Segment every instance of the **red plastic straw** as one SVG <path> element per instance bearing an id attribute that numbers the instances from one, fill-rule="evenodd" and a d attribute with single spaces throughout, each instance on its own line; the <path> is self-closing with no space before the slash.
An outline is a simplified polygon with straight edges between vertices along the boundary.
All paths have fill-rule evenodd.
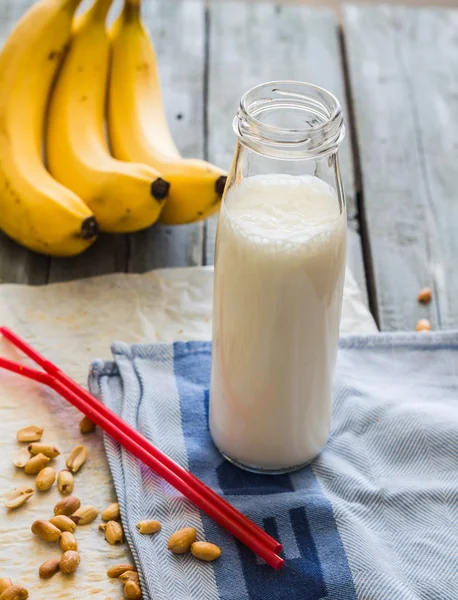
<path id="1" fill-rule="evenodd" d="M 27 344 L 7 328 L 1 327 L 0 332 L 47 371 L 47 374 L 0 357 L 0 366 L 49 386 L 59 393 L 82 412 L 190 500 L 277 570 L 285 563 L 275 552 L 281 550 L 281 545 L 188 471 L 175 463 L 114 413 Z"/>

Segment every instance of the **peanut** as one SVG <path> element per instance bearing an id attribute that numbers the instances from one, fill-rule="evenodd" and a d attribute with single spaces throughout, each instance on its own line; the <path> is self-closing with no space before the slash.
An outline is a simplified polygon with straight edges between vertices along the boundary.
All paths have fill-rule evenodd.
<path id="1" fill-rule="evenodd" d="M 29 596 L 28 591 L 20 585 L 12 585 L 5 590 L 0 596 L 0 600 L 26 600 Z"/>
<path id="2" fill-rule="evenodd" d="M 124 587 L 124 591 L 125 597 L 129 600 L 140 600 L 142 597 L 142 593 L 139 584 L 136 582 L 131 580 L 126 583 Z"/>
<path id="3" fill-rule="evenodd" d="M 431 324 L 429 320 L 425 319 L 421 319 L 417 322 L 416 329 L 417 331 L 421 332 L 426 331 L 430 331 L 431 329 Z"/>
<path id="4" fill-rule="evenodd" d="M 118 520 L 120 517 L 120 510 L 119 503 L 116 502 L 111 504 L 107 507 L 103 511 L 101 516 L 104 521 Z"/>
<path id="5" fill-rule="evenodd" d="M 212 543 L 206 542 L 196 542 L 191 545 L 191 553 L 197 558 L 204 561 L 210 562 L 216 560 L 221 554 L 221 549 L 216 545 Z"/>
<path id="6" fill-rule="evenodd" d="M 2 594 L 5 590 L 13 585 L 13 583 L 11 579 L 7 577 L 2 577 L 4 578 L 0 578 L 0 594 Z"/>
<path id="7" fill-rule="evenodd" d="M 79 509 L 81 504 L 79 499 L 75 496 L 68 496 L 57 503 L 54 508 L 54 515 L 64 515 L 68 516 L 72 515 Z"/>
<path id="8" fill-rule="evenodd" d="M 24 447 L 16 453 L 13 460 L 13 464 L 17 467 L 20 468 L 24 468 L 31 456 L 27 448 Z"/>
<path id="9" fill-rule="evenodd" d="M 106 531 L 107 525 L 106 523 L 100 523 L 98 527 L 98 530 L 104 532 Z"/>
<path id="10" fill-rule="evenodd" d="M 86 434 L 90 433 L 94 431 L 96 427 L 95 423 L 91 421 L 88 417 L 85 416 L 81 421 L 79 425 L 81 434 Z"/>
<path id="11" fill-rule="evenodd" d="M 60 452 L 55 446 L 38 443 L 33 443 L 28 446 L 28 451 L 34 456 L 41 453 L 48 457 L 48 458 L 53 459 L 59 456 Z"/>
<path id="12" fill-rule="evenodd" d="M 153 534 L 159 532 L 161 528 L 161 524 L 156 520 L 145 520 L 137 523 L 136 526 L 140 534 L 146 534 L 144 535 Z"/>
<path id="13" fill-rule="evenodd" d="M 46 491 L 50 489 L 54 483 L 56 477 L 56 473 L 54 468 L 50 467 L 46 467 L 39 472 L 36 478 L 36 488 L 40 491 Z"/>
<path id="14" fill-rule="evenodd" d="M 197 532 L 195 528 L 188 527 L 183 529 L 179 530 L 170 536 L 168 543 L 168 549 L 174 553 L 179 554 L 183 554 L 187 552 L 191 546 L 196 540 Z"/>
<path id="15" fill-rule="evenodd" d="M 71 532 L 63 532 L 60 541 L 60 545 L 61 549 L 65 552 L 71 550 L 77 551 L 78 547 L 77 542 L 74 536 Z"/>
<path id="16" fill-rule="evenodd" d="M 50 458 L 40 453 L 35 456 L 33 456 L 29 459 L 25 465 L 24 470 L 25 474 L 37 474 L 50 462 Z"/>
<path id="17" fill-rule="evenodd" d="M 33 425 L 30 426 L 26 427 L 19 430 L 16 435 L 19 442 L 35 442 L 40 440 L 42 436 L 44 429 Z"/>
<path id="18" fill-rule="evenodd" d="M 133 565 L 129 564 L 119 564 L 110 568 L 107 572 L 107 576 L 111 578 L 118 578 L 124 573 L 128 571 L 135 571 L 135 567 Z"/>
<path id="19" fill-rule="evenodd" d="M 105 537 L 108 542 L 112 545 L 114 545 L 118 543 L 122 543 L 123 539 L 123 530 L 121 525 L 116 521 L 109 521 L 106 526 L 105 533 Z"/>
<path id="20" fill-rule="evenodd" d="M 71 515 L 71 519 L 79 526 L 88 524 L 95 520 L 98 515 L 98 511 L 95 507 L 88 505 L 81 507 Z"/>
<path id="21" fill-rule="evenodd" d="M 130 570 L 125 572 L 119 576 L 120 581 L 124 584 L 125 584 L 129 581 L 134 581 L 138 583 L 139 581 L 139 577 L 138 572 Z"/>
<path id="22" fill-rule="evenodd" d="M 50 522 L 63 532 L 68 532 L 73 533 L 76 528 L 76 524 L 68 516 L 62 515 L 58 515 L 49 519 L 49 523 Z"/>
<path id="23" fill-rule="evenodd" d="M 55 542 L 59 540 L 62 534 L 60 530 L 54 525 L 48 521 L 40 520 L 36 520 L 32 525 L 31 529 L 33 534 L 48 542 Z"/>
<path id="24" fill-rule="evenodd" d="M 417 298 L 418 302 L 422 303 L 423 304 L 427 304 L 431 301 L 432 297 L 432 291 L 430 288 L 426 287 L 422 289 L 421 289 L 419 293 Z"/>
<path id="25" fill-rule="evenodd" d="M 80 556 L 78 552 L 71 550 L 65 552 L 62 556 L 60 560 L 60 569 L 62 573 L 67 574 L 73 573 L 78 567 L 80 563 Z"/>
<path id="26" fill-rule="evenodd" d="M 27 486 L 23 486 L 16 489 L 9 493 L 5 497 L 5 504 L 6 508 L 11 509 L 15 509 L 22 505 L 34 495 L 34 491 L 31 487 Z"/>
<path id="27" fill-rule="evenodd" d="M 86 460 L 88 455 L 88 450 L 84 445 L 80 445 L 73 449 L 66 461 L 66 465 L 69 471 L 75 473 L 79 470 Z"/>
<path id="28" fill-rule="evenodd" d="M 58 483 L 57 483 L 59 491 L 63 494 L 68 494 L 72 492 L 74 488 L 74 479 L 72 474 L 67 470 L 61 470 L 58 475 Z"/>
<path id="29" fill-rule="evenodd" d="M 49 579 L 55 575 L 59 571 L 60 567 L 60 559 L 50 559 L 43 563 L 39 568 L 39 577 L 42 579 Z"/>

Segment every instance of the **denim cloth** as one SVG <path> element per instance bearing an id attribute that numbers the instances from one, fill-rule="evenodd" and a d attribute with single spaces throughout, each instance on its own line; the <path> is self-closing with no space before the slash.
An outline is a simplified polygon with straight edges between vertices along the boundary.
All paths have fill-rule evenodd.
<path id="1" fill-rule="evenodd" d="M 138 566 L 145 598 L 157 600 L 325 600 L 457 600 L 458 594 L 458 333 L 426 333 L 420 334 L 382 334 L 342 338 L 336 374 L 332 434 L 322 454 L 309 466 L 293 474 L 273 476 L 249 474 L 231 465 L 220 456 L 208 435 L 208 414 L 211 344 L 199 342 L 130 346 L 119 343 L 113 345 L 114 362 L 97 361 L 91 369 L 90 388 L 110 407 L 176 461 L 194 473 L 284 544 L 285 567 L 278 572 L 273 570 L 106 435 L 105 443 L 119 501 L 126 537 Z M 221 558 L 213 563 L 202 563 L 189 554 L 177 556 L 167 550 L 168 535 L 183 526 L 195 526 L 200 539 L 210 540 L 224 549 Z M 136 529 L 137 521 L 154 518 L 162 522 L 162 531 L 154 536 L 141 536 Z"/>

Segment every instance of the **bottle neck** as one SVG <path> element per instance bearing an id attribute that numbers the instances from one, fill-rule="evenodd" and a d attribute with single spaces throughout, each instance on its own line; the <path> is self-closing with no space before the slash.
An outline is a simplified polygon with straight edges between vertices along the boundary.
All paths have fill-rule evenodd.
<path id="1" fill-rule="evenodd" d="M 268 82 L 252 89 L 243 96 L 234 123 L 234 130 L 242 145 L 266 157 L 288 160 L 304 160 L 316 158 L 335 152 L 346 134 L 340 104 L 334 96 L 322 88 L 306 83 L 291 81 Z"/>

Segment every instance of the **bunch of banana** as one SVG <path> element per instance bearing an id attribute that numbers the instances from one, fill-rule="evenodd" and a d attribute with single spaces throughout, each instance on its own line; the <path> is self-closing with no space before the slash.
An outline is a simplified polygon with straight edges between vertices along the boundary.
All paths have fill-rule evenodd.
<path id="1" fill-rule="evenodd" d="M 156 57 L 152 42 L 141 20 L 140 11 L 140 0 L 125 0 L 123 11 L 111 28 L 112 60 L 108 99 L 108 127 L 112 151 L 115 157 L 122 160 L 143 162 L 158 170 L 171 185 L 169 196 L 160 216 L 160 221 L 167 224 L 179 224 L 192 222 L 207 218 L 218 211 L 227 177 L 222 170 L 202 160 L 182 159 L 172 139 L 166 119 L 160 86 Z"/>
<path id="2" fill-rule="evenodd" d="M 73 15 L 81 0 L 42 0 L 25 14 L 10 36 L 0 55 L 0 228 L 8 235 L 30 249 L 46 254 L 73 255 L 80 253 L 94 241 L 97 234 L 97 224 L 91 211 L 78 196 L 55 181 L 44 168 L 41 151 L 45 115 L 49 91 L 69 40 Z"/>

